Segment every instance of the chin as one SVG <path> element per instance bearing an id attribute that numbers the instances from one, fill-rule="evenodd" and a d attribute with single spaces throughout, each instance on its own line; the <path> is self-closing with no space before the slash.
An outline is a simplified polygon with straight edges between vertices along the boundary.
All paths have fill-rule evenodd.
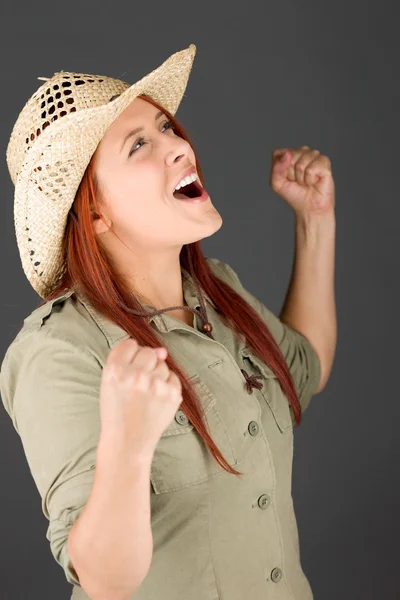
<path id="1" fill-rule="evenodd" d="M 223 220 L 221 215 L 216 211 L 216 215 L 214 221 L 214 229 L 213 233 L 215 233 L 221 228 L 223 224 Z"/>
<path id="2" fill-rule="evenodd" d="M 213 211 L 210 213 L 209 218 L 209 225 L 212 230 L 213 231 L 209 234 L 211 235 L 216 232 L 222 227 L 223 221 L 222 217 L 215 207 L 213 205 Z"/>
<path id="3" fill-rule="evenodd" d="M 191 235 L 191 239 L 186 241 L 186 244 L 200 241 L 215 234 L 222 227 L 223 221 L 221 216 L 215 209 L 215 213 L 209 216 L 209 218 L 205 219 L 203 223 L 196 227 L 196 231 L 192 237 Z"/>

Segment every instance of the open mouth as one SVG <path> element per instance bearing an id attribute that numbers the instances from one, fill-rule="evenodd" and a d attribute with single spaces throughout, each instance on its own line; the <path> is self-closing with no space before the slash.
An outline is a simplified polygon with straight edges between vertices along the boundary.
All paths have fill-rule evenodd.
<path id="1" fill-rule="evenodd" d="M 199 183 L 196 181 L 182 187 L 178 190 L 175 190 L 173 194 L 175 198 L 179 200 L 192 199 L 196 198 L 201 196 L 202 192 L 202 188 Z"/>

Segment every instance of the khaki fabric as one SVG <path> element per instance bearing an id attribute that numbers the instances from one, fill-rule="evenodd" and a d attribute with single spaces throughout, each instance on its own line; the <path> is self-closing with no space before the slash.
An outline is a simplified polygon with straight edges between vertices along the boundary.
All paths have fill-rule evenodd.
<path id="1" fill-rule="evenodd" d="M 222 322 L 210 300 L 206 298 L 209 319 L 213 326 L 214 341 L 201 332 L 198 317 L 193 315 L 193 328 L 165 313 L 149 319 L 162 343 L 190 377 L 203 405 L 212 437 L 230 464 L 244 474 L 239 478 L 222 470 L 207 450 L 191 424 L 177 415 L 165 431 L 156 449 L 151 470 L 151 500 L 154 553 L 151 568 L 141 587 L 132 597 L 136 600 L 311 600 L 312 592 L 301 567 L 298 534 L 291 493 L 293 446 L 293 426 L 291 409 L 272 370 L 246 347 L 245 343 Z M 100 428 L 99 391 L 102 369 L 113 346 L 128 336 L 123 330 L 95 312 L 89 304 L 69 293 L 33 311 L 7 352 L 1 368 L 1 392 L 3 403 L 21 439 L 30 469 L 42 500 L 42 510 L 49 523 L 47 534 L 53 556 L 64 570 L 68 581 L 73 585 L 72 600 L 87 600 L 67 553 L 67 538 L 71 527 L 83 509 L 92 487 Z M 321 367 L 316 353 L 304 336 L 285 325 L 243 287 L 232 268 L 217 259 L 207 259 L 214 272 L 245 298 L 266 322 L 279 345 L 288 365 L 304 411 L 320 381 Z M 182 269 L 185 302 L 192 308 L 199 306 L 196 290 L 188 273 Z M 247 393 L 241 368 L 252 374 L 262 375 L 263 389 Z"/>

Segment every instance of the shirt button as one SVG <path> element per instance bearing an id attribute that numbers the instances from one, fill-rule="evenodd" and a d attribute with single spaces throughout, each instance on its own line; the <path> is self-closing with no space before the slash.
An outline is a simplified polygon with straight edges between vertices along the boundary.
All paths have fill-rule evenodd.
<path id="1" fill-rule="evenodd" d="M 253 421 L 251 421 L 248 427 L 248 432 L 249 430 L 250 435 L 255 436 L 259 433 L 259 427 L 257 422 Z"/>
<path id="2" fill-rule="evenodd" d="M 183 412 L 184 411 L 178 410 L 175 416 L 175 420 L 181 425 L 187 425 L 189 421 L 187 417 Z"/>
<path id="3" fill-rule="evenodd" d="M 279 583 L 281 580 L 283 575 L 281 569 L 277 568 L 276 568 L 272 570 L 271 574 L 271 578 L 274 583 Z"/>
<path id="4" fill-rule="evenodd" d="M 261 509 L 265 509 L 269 507 L 270 503 L 270 497 L 266 494 L 261 495 L 258 500 L 258 505 Z"/>

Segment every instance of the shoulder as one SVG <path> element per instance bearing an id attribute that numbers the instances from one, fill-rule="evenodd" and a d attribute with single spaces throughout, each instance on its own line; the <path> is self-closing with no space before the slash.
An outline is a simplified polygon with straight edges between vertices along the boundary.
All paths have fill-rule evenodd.
<path id="1" fill-rule="evenodd" d="M 239 278 L 237 274 L 231 266 L 227 263 L 217 258 L 213 258 L 207 257 L 206 261 L 214 274 L 235 289 L 243 288 Z"/>
<path id="2" fill-rule="evenodd" d="M 46 303 L 32 311 L 24 320 L 22 328 L 8 347 L 0 367 L 0 391 L 4 407 L 8 410 L 18 386 L 25 385 L 28 380 L 37 382 L 43 374 L 51 377 L 62 367 L 63 377 L 67 378 L 83 368 L 94 372 L 101 369 L 110 350 L 107 339 L 102 331 L 86 309 L 71 291 Z"/>
<path id="3" fill-rule="evenodd" d="M 23 345 L 27 342 L 31 343 L 46 338 L 52 338 L 71 342 L 75 346 L 94 351 L 98 346 L 107 342 L 100 328 L 87 309 L 71 290 L 62 295 L 34 309 L 24 320 L 22 327 L 9 347 L 7 352 L 18 345 Z"/>

